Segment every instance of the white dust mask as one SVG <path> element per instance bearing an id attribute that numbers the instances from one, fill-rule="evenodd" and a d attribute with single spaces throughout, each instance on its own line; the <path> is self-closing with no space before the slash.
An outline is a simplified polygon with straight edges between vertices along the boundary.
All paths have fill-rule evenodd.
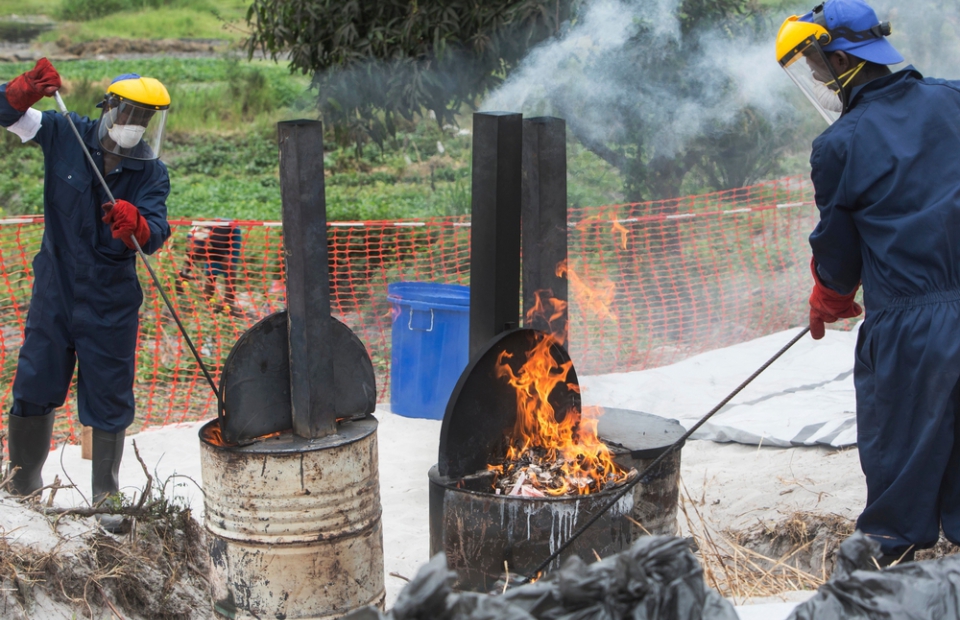
<path id="1" fill-rule="evenodd" d="M 134 147 L 139 143 L 145 131 L 145 127 L 137 125 L 113 125 L 107 130 L 110 137 L 119 147 L 127 149 Z"/>
<path id="2" fill-rule="evenodd" d="M 843 110 L 843 105 L 838 92 L 831 89 L 821 82 L 814 80 L 814 94 L 822 107 L 829 112 L 841 113 Z"/>

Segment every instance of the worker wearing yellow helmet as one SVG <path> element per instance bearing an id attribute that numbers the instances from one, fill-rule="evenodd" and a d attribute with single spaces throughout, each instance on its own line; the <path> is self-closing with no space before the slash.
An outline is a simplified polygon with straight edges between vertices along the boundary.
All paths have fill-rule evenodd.
<path id="1" fill-rule="evenodd" d="M 33 68 L 0 87 L 0 124 L 25 142 L 34 141 L 44 153 L 44 234 L 34 262 L 33 291 L 13 386 L 13 404 L 6 422 L 9 466 L 16 469 L 8 489 L 26 496 L 43 487 L 41 472 L 51 444 L 55 410 L 63 405 L 72 381 L 76 375 L 78 413 L 81 424 L 92 427 L 92 500 L 97 503 L 119 491 L 118 476 L 126 429 L 135 419 L 134 381 L 139 309 L 143 298 L 135 265 L 136 243 L 149 255 L 159 249 L 170 234 L 166 204 L 170 189 L 168 171 L 159 158 L 170 96 L 159 80 L 132 74 L 119 75 L 107 87 L 99 120 L 69 113 L 69 119 L 54 110 L 40 111 L 33 106 L 59 91 L 62 78 L 45 57 Z M 101 515 L 100 524 L 115 532 L 124 525 L 115 515 Z M 117 201 L 111 203 L 88 160 L 88 153 Z"/>
<path id="2" fill-rule="evenodd" d="M 98 140 L 105 150 L 118 156 L 134 159 L 151 160 L 159 157 L 170 99 L 168 92 L 159 80 L 134 74 L 124 74 L 115 78 L 108 87 L 103 100 L 98 106 L 102 109 L 100 124 L 98 130 Z"/>
<path id="3" fill-rule="evenodd" d="M 834 122 L 847 107 L 850 93 L 853 83 L 869 63 L 882 67 L 903 62 L 903 58 L 885 37 L 891 34 L 890 23 L 876 21 L 876 14 L 865 2 L 829 2 L 819 5 L 803 16 L 792 16 L 782 24 L 776 42 L 777 60 L 829 124 Z M 843 55 L 833 55 L 838 51 L 844 51 Z"/>
<path id="4" fill-rule="evenodd" d="M 820 221 L 811 235 L 813 287 L 810 296 L 810 333 L 816 340 L 825 336 L 824 324 L 862 314 L 855 297 L 862 284 L 864 319 L 860 325 L 854 358 L 858 450 L 867 485 L 865 505 L 856 527 L 880 545 L 880 564 L 911 560 L 917 550 L 935 546 L 941 533 L 952 543 L 960 542 L 960 261 L 960 82 L 924 77 L 912 65 L 894 72 L 888 67 L 904 59 L 887 39 L 892 29 L 862 0 L 827 0 L 807 14 L 786 19 L 776 41 L 777 60 L 830 125 L 813 142 L 810 165 Z"/>

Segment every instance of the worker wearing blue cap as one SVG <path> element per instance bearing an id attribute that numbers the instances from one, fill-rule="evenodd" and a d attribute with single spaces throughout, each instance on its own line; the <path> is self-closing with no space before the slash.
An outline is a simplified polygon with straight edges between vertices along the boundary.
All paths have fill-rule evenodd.
<path id="1" fill-rule="evenodd" d="M 813 290 L 809 299 L 811 336 L 823 338 L 825 323 L 860 315 L 861 307 L 853 300 L 862 282 L 865 313 L 856 344 L 854 375 L 857 400 L 858 448 L 867 483 L 866 505 L 856 526 L 880 544 L 883 564 L 912 559 L 916 550 L 934 546 L 941 531 L 954 545 L 960 542 L 960 336 L 960 83 L 924 77 L 910 65 L 893 73 L 888 66 L 904 60 L 886 38 L 892 31 L 863 0 L 828 0 L 807 14 L 786 19 L 777 38 L 777 60 L 830 125 L 814 142 L 810 161 L 820 222 L 811 235 Z"/>
<path id="2" fill-rule="evenodd" d="M 170 235 L 165 206 L 170 187 L 167 169 L 158 159 L 170 96 L 160 81 L 133 74 L 120 75 L 107 87 L 99 120 L 70 114 L 79 136 L 66 118 L 52 110 L 42 112 L 32 107 L 44 97 L 53 95 L 61 85 L 60 75 L 46 59 L 39 60 L 35 67 L 0 87 L 0 124 L 26 142 L 33 140 L 43 150 L 45 165 L 44 200 L 44 232 L 40 250 L 34 259 L 33 292 L 12 390 L 14 401 L 7 420 L 9 464 L 17 469 L 10 488 L 17 494 L 29 495 L 42 487 L 41 470 L 50 448 L 55 409 L 63 405 L 77 365 L 78 414 L 82 424 L 93 427 L 92 497 L 96 503 L 117 492 L 125 430 L 134 420 L 134 365 L 142 291 L 137 277 L 133 237 L 146 253 L 156 252 Z M 96 164 L 117 201 L 112 203 L 88 163 L 85 147 Z"/>

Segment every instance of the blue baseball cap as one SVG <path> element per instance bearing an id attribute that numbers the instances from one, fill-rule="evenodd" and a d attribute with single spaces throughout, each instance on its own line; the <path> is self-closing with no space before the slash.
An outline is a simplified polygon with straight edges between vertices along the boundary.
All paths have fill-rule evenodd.
<path id="1" fill-rule="evenodd" d="M 125 73 L 127 74 L 122 74 L 114 78 L 110 83 L 112 85 L 118 82 L 129 79 L 139 79 L 142 77 L 138 74 L 134 73 Z M 101 101 L 95 107 L 99 108 L 103 107 L 104 103 L 105 102 Z"/>
<path id="2" fill-rule="evenodd" d="M 864 60 L 878 64 L 887 65 L 900 63 L 904 61 L 903 57 L 889 42 L 882 32 L 880 21 L 874 9 L 862 0 L 827 0 L 823 4 L 801 17 L 800 21 L 820 23 L 830 32 L 832 39 L 830 43 L 822 48 L 825 52 L 844 51 Z"/>

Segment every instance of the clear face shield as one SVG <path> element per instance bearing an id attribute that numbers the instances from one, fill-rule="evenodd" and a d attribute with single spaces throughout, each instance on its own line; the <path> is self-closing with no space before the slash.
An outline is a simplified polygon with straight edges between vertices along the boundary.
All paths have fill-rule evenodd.
<path id="1" fill-rule="evenodd" d="M 845 107 L 845 95 L 830 65 L 826 55 L 815 40 L 801 46 L 797 53 L 781 64 L 788 75 L 827 122 L 831 125 L 840 117 Z"/>
<path id="2" fill-rule="evenodd" d="M 821 23 L 816 23 L 823 10 L 819 7 L 813 11 L 814 21 L 801 20 L 798 16 L 789 17 L 781 26 L 776 43 L 777 61 L 829 125 L 834 123 L 846 109 L 848 93 L 845 89 L 865 65 L 863 61 L 840 75 L 834 70 L 823 47 L 831 43 L 832 36 Z M 851 40 L 861 41 L 866 37 L 881 37 L 890 27 L 879 24 L 876 28 L 863 32 L 837 31 L 838 35 Z"/>
<path id="3" fill-rule="evenodd" d="M 151 160 L 159 157 L 168 110 L 139 104 L 114 95 L 107 95 L 103 105 L 98 134 L 100 145 L 107 151 L 122 157 L 141 160 Z"/>

